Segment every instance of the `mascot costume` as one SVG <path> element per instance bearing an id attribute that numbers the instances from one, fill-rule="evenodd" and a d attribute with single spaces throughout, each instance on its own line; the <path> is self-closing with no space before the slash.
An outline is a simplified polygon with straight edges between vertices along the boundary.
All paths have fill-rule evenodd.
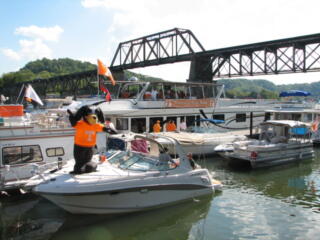
<path id="1" fill-rule="evenodd" d="M 74 170 L 70 173 L 75 174 L 82 174 L 80 173 L 95 171 L 97 165 L 91 161 L 93 154 L 93 149 L 96 144 L 96 133 L 104 131 L 108 133 L 113 134 L 117 133 L 115 130 L 105 126 L 101 123 L 104 123 L 104 117 L 102 111 L 98 108 L 94 110 L 91 109 L 87 106 L 83 106 L 74 114 L 69 110 L 67 110 L 69 114 L 69 119 L 72 126 L 76 130 L 75 134 L 74 143 L 74 153 L 75 163 Z"/>

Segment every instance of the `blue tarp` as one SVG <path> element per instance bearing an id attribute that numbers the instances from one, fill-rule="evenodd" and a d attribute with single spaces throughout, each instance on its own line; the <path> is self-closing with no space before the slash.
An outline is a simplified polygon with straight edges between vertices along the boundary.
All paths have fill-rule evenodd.
<path id="1" fill-rule="evenodd" d="M 220 123 L 224 123 L 225 121 L 224 120 L 212 119 L 204 119 L 202 118 L 199 120 L 196 121 L 206 121 L 217 124 Z"/>
<path id="2" fill-rule="evenodd" d="M 284 91 L 279 94 L 279 97 L 297 96 L 309 96 L 312 94 L 309 92 L 297 90 L 291 90 L 289 91 Z"/>
<path id="3" fill-rule="evenodd" d="M 291 128 L 290 131 L 292 134 L 299 135 L 306 135 L 308 133 L 308 129 L 304 127 L 297 127 L 295 128 Z"/>

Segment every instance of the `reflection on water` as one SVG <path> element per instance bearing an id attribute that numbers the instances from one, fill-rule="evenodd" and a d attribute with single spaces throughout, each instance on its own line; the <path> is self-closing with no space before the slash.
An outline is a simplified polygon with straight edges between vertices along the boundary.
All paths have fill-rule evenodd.
<path id="1" fill-rule="evenodd" d="M 7 198 L 1 197 L 0 228 L 0 239 L 12 239 L 16 240 L 31 239 L 36 240 L 45 239 L 49 239 L 52 233 L 56 232 L 63 223 L 63 219 L 55 218 L 55 214 L 48 216 L 44 214 L 33 219 L 31 212 L 36 209 L 35 206 L 40 207 L 35 212 L 39 211 L 41 208 L 41 204 L 38 203 L 42 201 L 37 197 L 33 195 L 27 194 L 26 195 L 18 196 Z"/>
<path id="2" fill-rule="evenodd" d="M 207 168 L 215 172 L 215 176 L 223 181 L 225 188 L 231 188 L 257 195 L 262 195 L 283 200 L 284 201 L 312 208 L 316 211 L 320 212 L 320 151 L 316 150 L 318 158 L 307 160 L 303 162 L 284 165 L 261 169 L 250 170 L 246 169 L 239 170 L 227 168 L 223 159 L 217 159 L 214 161 L 206 161 L 205 164 Z"/>
<path id="3" fill-rule="evenodd" d="M 116 240 L 125 239 L 187 239 L 193 227 L 200 230 L 205 223 L 205 221 L 201 221 L 206 218 L 211 202 L 212 198 L 213 197 L 197 198 L 192 201 L 169 207 L 163 208 L 142 213 L 135 213 L 127 215 L 109 217 L 97 216 L 92 216 L 88 215 L 78 218 L 73 215 L 69 215 L 61 229 L 51 238 L 56 240 L 61 239 L 118 239 Z"/>
<path id="4" fill-rule="evenodd" d="M 317 159 L 299 163 L 257 170 L 236 170 L 228 168 L 222 159 L 216 157 L 197 162 L 215 173 L 214 177 L 224 182 L 223 192 L 209 197 L 196 199 L 179 205 L 134 214 L 116 216 L 72 215 L 43 199 L 35 197 L 1 201 L 0 239 L 52 239 L 57 240 L 68 239 L 82 240 L 117 239 L 186 239 L 190 240 L 198 239 L 317 239 L 320 232 L 320 151 L 316 150 Z"/>

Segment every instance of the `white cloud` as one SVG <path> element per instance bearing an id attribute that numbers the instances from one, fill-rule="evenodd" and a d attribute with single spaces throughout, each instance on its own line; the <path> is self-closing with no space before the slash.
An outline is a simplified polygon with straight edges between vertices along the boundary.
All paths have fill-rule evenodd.
<path id="1" fill-rule="evenodd" d="M 24 57 L 30 59 L 36 59 L 44 57 L 50 58 L 52 55 L 52 51 L 47 45 L 43 43 L 43 41 L 39 39 L 34 39 L 36 40 L 20 40 L 19 43 L 21 47 L 20 53 L 22 57 Z"/>
<path id="2" fill-rule="evenodd" d="M 20 54 L 17 52 L 11 49 L 3 49 L 1 50 L 3 54 L 11 59 L 16 60 L 20 60 L 21 58 Z"/>
<path id="3" fill-rule="evenodd" d="M 44 41 L 51 42 L 58 42 L 59 38 L 63 31 L 63 30 L 60 26 L 48 27 L 40 27 L 33 25 L 26 27 L 19 27 L 15 30 L 15 34 L 31 38 L 29 39 L 23 39 L 19 40 L 20 49 L 16 51 L 16 50 L 6 48 L 2 49 L 2 53 L 9 58 L 16 61 L 25 60 L 34 60 L 45 57 L 50 59 L 52 56 L 52 51 L 50 47 Z"/>
<path id="4" fill-rule="evenodd" d="M 58 41 L 61 34 L 63 33 L 63 29 L 59 26 L 49 27 L 40 27 L 33 25 L 26 27 L 19 27 L 15 30 L 15 34 L 36 39 L 40 39 L 46 41 L 53 41 L 57 42 Z"/>

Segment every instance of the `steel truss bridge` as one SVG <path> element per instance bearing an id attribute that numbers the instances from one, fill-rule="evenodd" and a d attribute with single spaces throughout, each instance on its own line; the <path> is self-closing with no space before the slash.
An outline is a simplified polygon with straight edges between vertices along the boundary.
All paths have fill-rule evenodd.
<path id="1" fill-rule="evenodd" d="M 265 75 L 290 73 L 313 72 L 320 70 L 320 34 L 315 34 L 283 39 L 237 46 L 211 50 L 206 50 L 192 32 L 186 29 L 175 28 L 170 30 L 157 33 L 120 43 L 117 48 L 110 67 L 111 70 L 118 80 L 124 79 L 123 70 L 152 66 L 171 63 L 191 61 L 191 65 L 188 81 L 193 81 L 210 82 L 215 79 L 225 77 L 231 77 Z M 88 93 L 96 93 L 96 87 L 93 83 L 96 79 L 96 70 L 72 74 L 46 79 L 37 79 L 30 82 L 43 97 L 49 92 L 58 90 L 62 96 L 65 93 L 76 95 L 85 90 Z M 18 85 L 14 88 L 7 89 L 7 91 L 15 94 L 22 84 Z"/>

